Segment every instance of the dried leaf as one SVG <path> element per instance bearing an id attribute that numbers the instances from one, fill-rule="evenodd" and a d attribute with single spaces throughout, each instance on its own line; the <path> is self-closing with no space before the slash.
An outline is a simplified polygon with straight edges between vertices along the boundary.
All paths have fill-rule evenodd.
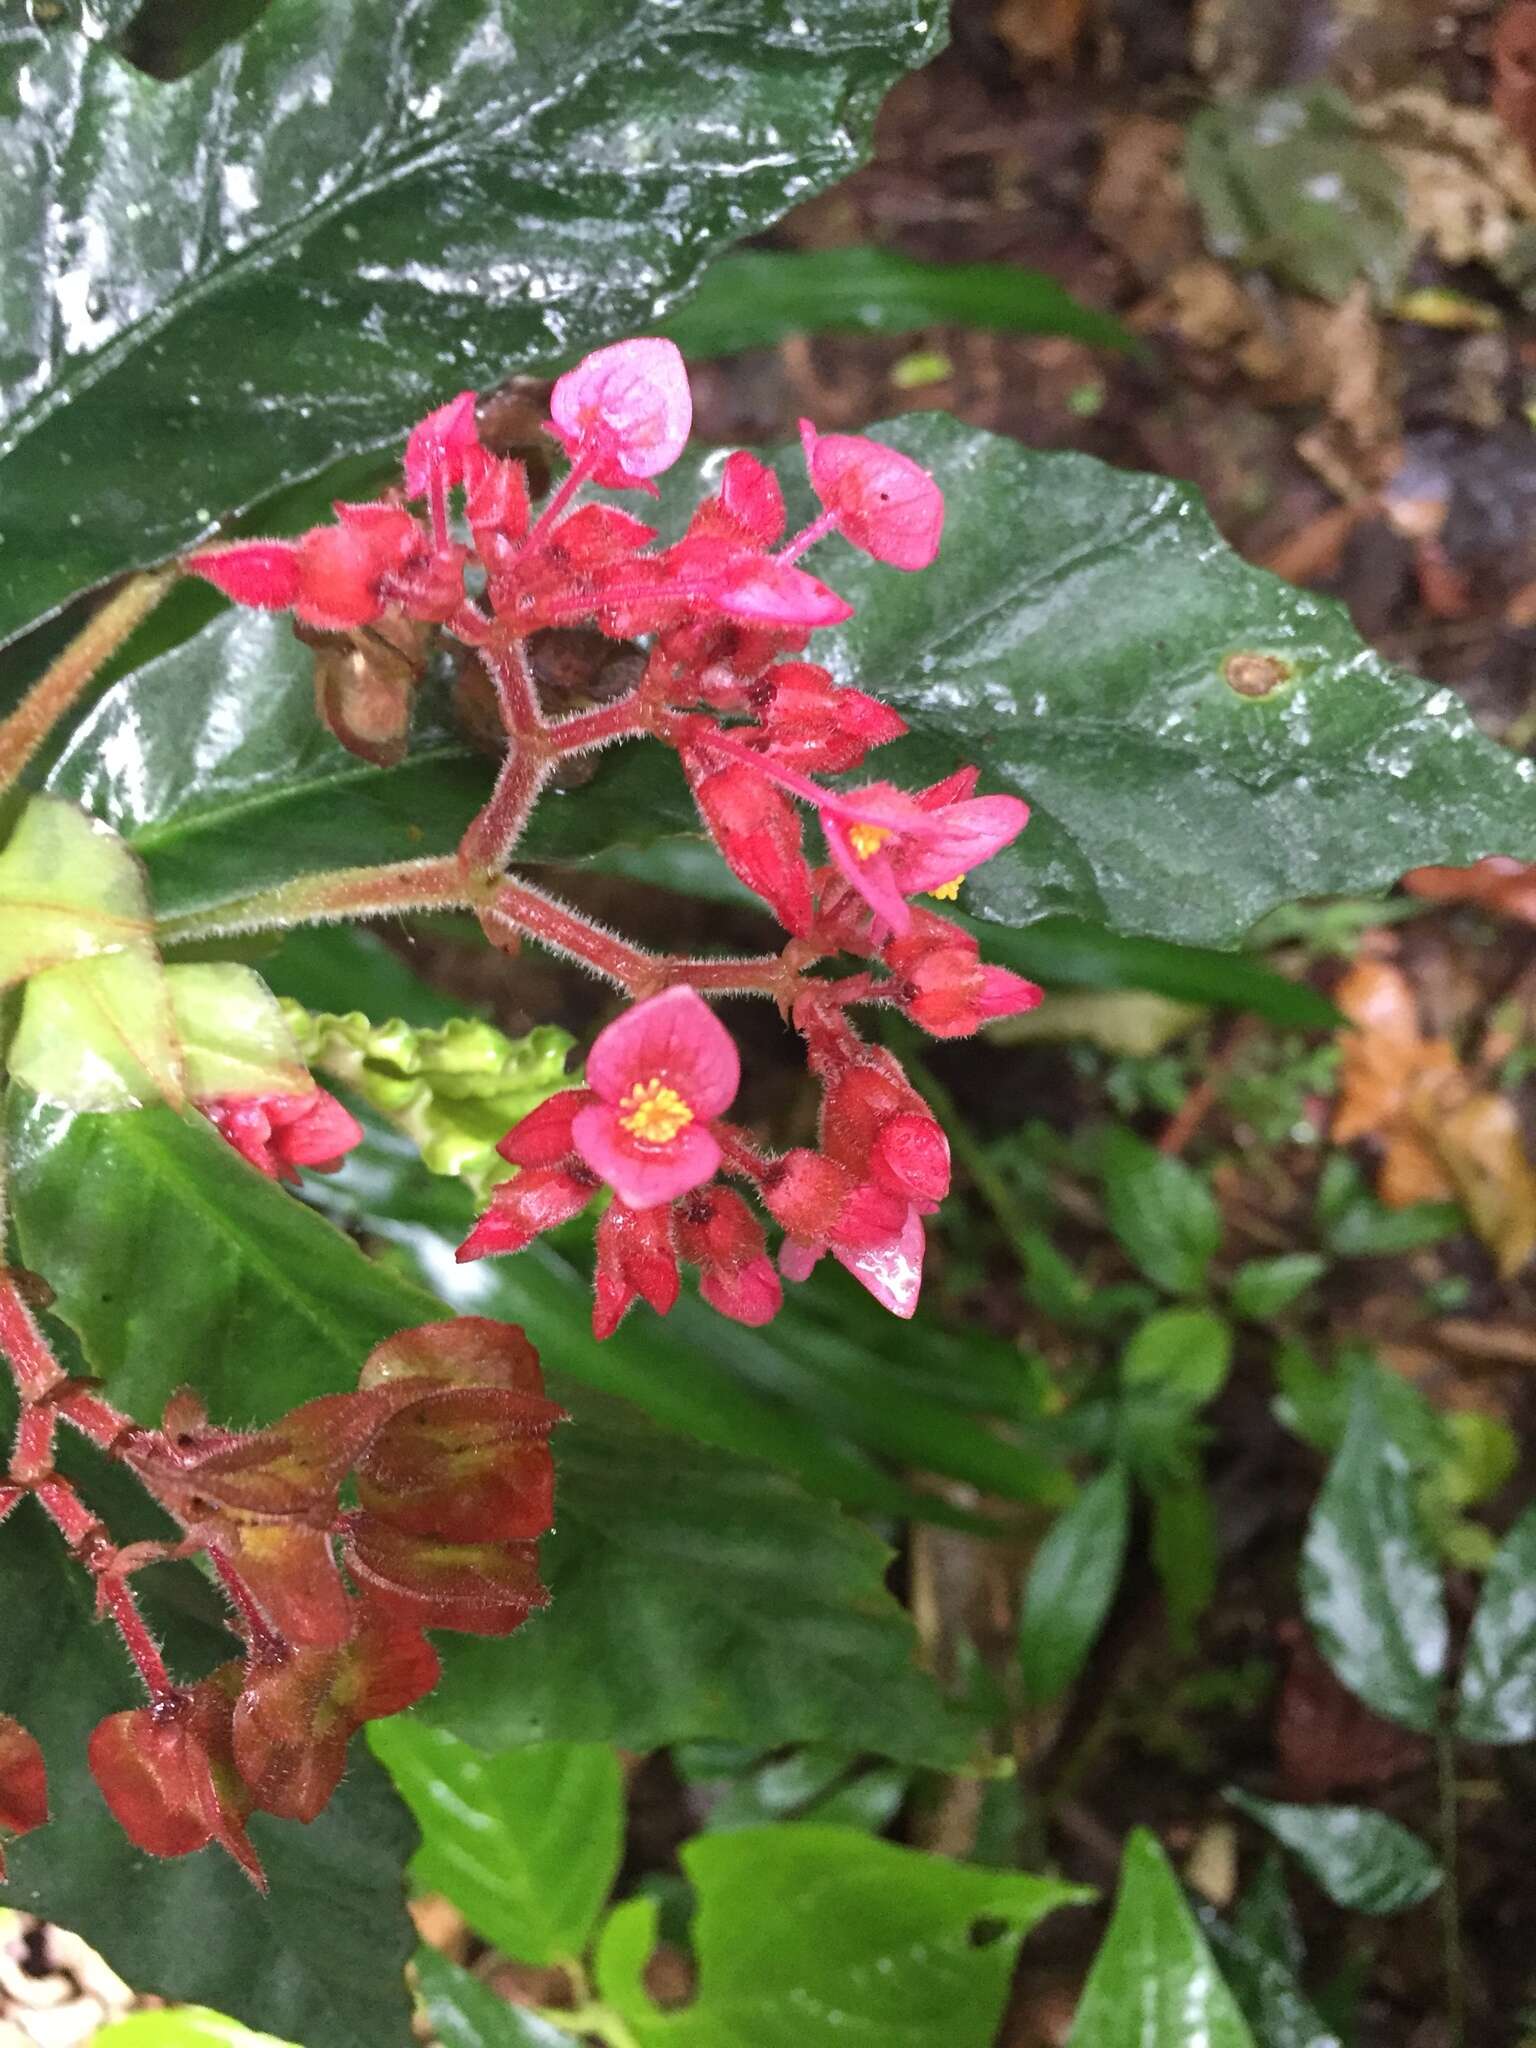
<path id="1" fill-rule="evenodd" d="M 1470 904 L 1494 914 L 1536 924 L 1536 866 L 1504 856 L 1491 856 L 1467 868 L 1430 866 L 1414 869 L 1403 877 L 1403 886 L 1415 895 L 1434 901 Z"/>

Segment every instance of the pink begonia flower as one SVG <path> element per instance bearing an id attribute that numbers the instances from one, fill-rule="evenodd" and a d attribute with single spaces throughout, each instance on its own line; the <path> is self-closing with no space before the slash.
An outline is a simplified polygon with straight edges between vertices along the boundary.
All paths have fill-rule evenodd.
<path id="1" fill-rule="evenodd" d="M 642 483 L 670 467 L 684 449 L 692 423 L 691 395 L 683 359 L 673 343 L 656 337 L 620 342 L 595 351 L 555 382 L 550 403 L 553 429 L 572 462 L 589 457 L 593 479 L 603 487 L 618 488 Z"/>
<path id="2" fill-rule="evenodd" d="M 950 892 L 964 874 L 1008 845 L 1025 827 L 1030 811 L 1020 799 L 1005 795 L 976 798 L 949 792 L 974 786 L 974 771 L 965 771 L 914 796 L 884 781 L 822 800 L 821 822 L 831 857 L 842 875 L 894 932 L 904 934 L 912 924 L 906 896 L 926 892 Z"/>
<path id="3" fill-rule="evenodd" d="M 938 554 L 944 518 L 943 494 L 931 475 L 906 455 L 865 437 L 840 434 L 819 435 L 811 421 L 803 419 L 798 423 L 812 487 L 839 532 L 853 545 L 881 561 L 912 572 L 928 567 Z"/>
<path id="4" fill-rule="evenodd" d="M 209 1098 L 198 1105 L 226 1141 L 260 1172 L 270 1177 L 297 1181 L 299 1167 L 331 1167 L 364 1139 L 362 1127 L 337 1099 L 321 1087 L 300 1094 L 265 1094 Z"/>
<path id="5" fill-rule="evenodd" d="M 571 1130 L 577 1153 L 631 1209 L 645 1210 L 671 1200 L 713 1177 L 722 1155 L 708 1124 L 728 1108 L 739 1086 L 739 1057 L 732 1037 L 693 989 L 677 986 L 633 1006 L 600 1033 L 587 1060 L 587 1084 L 598 1100 L 576 1113 Z"/>
<path id="6" fill-rule="evenodd" d="M 466 455 L 480 446 L 476 425 L 476 392 L 467 390 L 427 415 L 408 435 L 404 460 L 404 473 L 407 492 L 413 499 L 428 495 L 436 471 L 443 486 L 450 487 L 464 481 Z"/>

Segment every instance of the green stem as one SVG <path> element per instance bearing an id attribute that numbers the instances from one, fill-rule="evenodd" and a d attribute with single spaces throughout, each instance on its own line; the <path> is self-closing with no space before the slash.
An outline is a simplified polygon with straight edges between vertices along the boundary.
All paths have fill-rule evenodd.
<path id="1" fill-rule="evenodd" d="M 302 924 L 403 913 L 420 910 L 469 907 L 477 900 L 477 887 L 454 856 L 317 873 L 204 911 L 164 920 L 157 927 L 158 941 L 164 945 L 266 929 L 288 929 Z"/>
<path id="2" fill-rule="evenodd" d="M 1465 2048 L 1466 1988 L 1462 1941 L 1459 1872 L 1459 1827 L 1455 1731 L 1443 1714 L 1436 1732 L 1436 1768 L 1438 1793 L 1440 1846 L 1444 1877 L 1439 1899 L 1446 1987 L 1449 2048 Z"/>
<path id="3" fill-rule="evenodd" d="M 180 572 L 171 567 L 131 576 L 94 614 L 27 693 L 15 711 L 0 723 L 0 794 L 11 787 L 62 716 L 68 711 L 106 660 L 115 652 L 165 595 Z"/>

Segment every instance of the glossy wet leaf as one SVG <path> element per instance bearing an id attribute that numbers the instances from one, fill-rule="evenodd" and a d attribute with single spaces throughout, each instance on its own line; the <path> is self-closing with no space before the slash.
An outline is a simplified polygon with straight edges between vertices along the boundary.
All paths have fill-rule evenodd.
<path id="1" fill-rule="evenodd" d="M 699 1837 L 684 1848 L 681 1862 L 699 1900 L 692 1930 L 699 1971 L 697 1993 L 686 2009 L 663 2013 L 644 1994 L 636 1967 L 655 1922 L 626 1907 L 622 1942 L 605 1938 L 598 1957 L 598 1991 L 620 2012 L 641 2048 L 801 2048 L 825 2031 L 829 2039 L 866 2039 L 904 2048 L 991 2048 L 1021 1938 L 1054 1908 L 1090 1896 L 1080 1889 L 1018 1872 L 984 1870 L 874 1840 L 856 1831 L 801 1824 Z"/>
<path id="2" fill-rule="evenodd" d="M 916 1667 L 912 1626 L 883 1584 L 890 1553 L 864 1528 L 762 1466 L 656 1428 L 633 1411 L 558 1376 L 566 1351 L 589 1339 L 587 1288 L 571 1273 L 543 1295 L 541 1321 L 519 1316 L 543 1351 L 554 1394 L 577 1420 L 556 1433 L 558 1532 L 540 1546 L 553 1609 L 508 1642 L 444 1640 L 446 1679 L 430 1710 L 434 1721 L 489 1749 L 551 1739 L 652 1747 L 669 1740 L 720 1734 L 770 1744 L 835 1739 L 916 1762 L 959 1763 L 970 1753 L 973 1729 Z M 8 1124 L 14 1217 L 23 1259 L 51 1277 L 58 1309 L 117 1402 L 148 1422 L 178 1385 L 194 1385 L 218 1419 L 265 1422 L 307 1397 L 351 1388 L 371 1346 L 397 1330 L 441 1317 L 441 1301 L 392 1264 L 369 1260 L 334 1226 L 246 1165 L 204 1122 L 157 1108 L 126 1115 L 69 1118 L 12 1092 Z M 654 1358 L 658 1374 L 667 1358 L 664 1332 Z"/>
<path id="3" fill-rule="evenodd" d="M 182 548 L 225 514 L 350 452 L 398 439 L 418 416 L 458 388 L 545 366 L 649 323 L 723 249 L 857 162 L 874 108 L 899 72 L 930 54 L 940 37 L 931 12 L 904 0 L 579 0 L 554 9 L 529 0 L 420 0 L 403 15 L 391 0 L 285 0 L 188 76 L 168 85 L 132 69 L 65 11 L 46 24 L 34 14 L 9 33 L 0 70 L 0 119 L 11 204 L 0 244 L 8 284 L 0 356 L 4 371 L 0 640 L 89 582 Z"/>
<path id="4" fill-rule="evenodd" d="M 5 1654 L 0 1660 L 0 1707 L 40 1730 L 49 1767 L 52 1818 L 47 1826 L 8 1847 L 10 1878 L 0 1902 L 70 1927 L 141 1991 L 207 2005 L 309 2048 L 376 2048 L 409 2040 L 403 1970 L 415 1938 L 404 1909 L 403 1871 L 415 1842 L 415 1828 L 378 1765 L 359 1753 L 326 1813 L 307 1828 L 256 1816 L 250 1829 L 272 1887 L 263 1899 L 229 1858 L 213 1848 L 173 1861 L 157 1861 L 136 1850 L 112 1819 L 86 1767 L 86 1741 L 95 1722 L 143 1697 L 113 1630 L 93 1618 L 90 1580 L 67 1560 L 57 1535 L 30 1506 L 8 1519 L 0 1549 L 0 1601 L 7 1616 Z M 197 1676 L 234 1653 L 211 1592 L 191 1566 L 157 1569 L 136 1583 L 175 1671 Z M 147 1520 L 142 1495 L 120 1475 L 82 1459 L 79 1468 L 87 1495 L 121 1538 L 163 1533 L 163 1523 Z"/>
<path id="5" fill-rule="evenodd" d="M 141 868 L 114 833 L 69 802 L 42 798 L 27 803 L 0 850 L 0 988 L 11 986 L 43 970 L 99 956 L 149 950 L 151 913 Z"/>
<path id="6" fill-rule="evenodd" d="M 1386 1420 L 1372 1373 L 1356 1375 L 1344 1435 L 1313 1512 L 1303 1549 L 1301 1586 L 1304 1609 L 1319 1648 L 1343 1684 L 1382 1716 L 1423 1733 L 1434 1728 L 1449 1638 L 1440 1565 L 1422 1525 L 1416 1494 L 1416 1463 Z"/>
<path id="7" fill-rule="evenodd" d="M 1469 1741 L 1500 1744 L 1536 1741 L 1536 1510 L 1528 1510 L 1514 1525 L 1498 1549 L 1485 1576 L 1467 1644 L 1460 1686 L 1458 1732 Z"/>
<path id="8" fill-rule="evenodd" d="M 1256 2048 L 1255 2041 L 1215 1963 L 1198 1924 L 1155 1836 L 1138 1828 L 1127 1843 L 1114 1913 L 1087 1978 L 1069 2040 L 1069 2048 L 1186 2048 L 1197 2039 L 1204 2048 Z"/>
<path id="9" fill-rule="evenodd" d="M 611 1747 L 556 1742 L 490 1756 L 409 1715 L 371 1726 L 368 1741 L 422 1828 L 422 1843 L 411 1868 L 419 1887 L 446 1896 L 478 1934 L 510 1958 L 540 1966 L 580 1959 L 617 1872 L 622 1842 L 623 1788 L 617 1757 Z"/>
<path id="10" fill-rule="evenodd" d="M 575 2048 L 576 2037 L 519 2006 L 511 2005 L 472 1974 L 433 1949 L 421 1948 L 414 1968 L 422 2006 L 432 2026 L 432 2039 L 444 2048 Z"/>
<path id="11" fill-rule="evenodd" d="M 1322 2019 L 1300 1982 L 1305 1953 L 1285 1889 L 1279 1854 L 1272 1852 L 1241 1896 L 1230 1924 L 1210 1908 L 1201 1911 L 1201 1924 L 1222 1972 L 1252 2030 L 1258 2048 L 1341 2048 L 1340 2038 Z"/>
<path id="12" fill-rule="evenodd" d="M 942 323 L 986 330 L 1058 334 L 1118 349 L 1131 346 L 1131 336 L 1117 320 L 1079 301 L 1047 275 L 1008 263 L 924 263 L 883 247 L 858 246 L 826 249 L 744 250 L 725 255 L 712 265 L 692 295 L 660 325 L 689 357 L 713 356 L 772 345 L 790 335 L 848 331 L 893 334 Z"/>
<path id="13" fill-rule="evenodd" d="M 1162 1153 L 1118 1123 L 1108 1130 L 1101 1157 L 1107 1219 L 1123 1248 L 1148 1279 L 1171 1294 L 1197 1294 L 1203 1289 L 1210 1262 L 1221 1240 L 1220 1212 L 1206 1182 L 1182 1160 Z"/>
<path id="14" fill-rule="evenodd" d="M 1365 1807 L 1292 1804 L 1267 1800 L 1233 1789 L 1226 1797 L 1290 1851 L 1334 1903 L 1348 1910 L 1370 1914 L 1391 1914 L 1409 1909 L 1433 1894 L 1443 1881 L 1437 1857 L 1419 1837 L 1384 1813 Z"/>
<path id="15" fill-rule="evenodd" d="M 1111 1606 L 1122 1568 L 1129 1526 L 1130 1490 L 1125 1468 L 1112 1465 L 1085 1486 L 1053 1522 L 1034 1559 L 1024 1591 L 1018 1642 L 1020 1666 L 1026 1696 L 1036 1705 L 1048 1704 L 1065 1690 L 1085 1663 Z"/>

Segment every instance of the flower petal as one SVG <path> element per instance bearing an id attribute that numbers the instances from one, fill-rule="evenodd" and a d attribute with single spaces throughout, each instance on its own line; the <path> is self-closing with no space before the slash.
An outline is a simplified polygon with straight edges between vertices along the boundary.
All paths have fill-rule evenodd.
<path id="1" fill-rule="evenodd" d="M 739 1056 L 734 1040 L 706 1002 L 693 989 L 678 985 L 633 1006 L 597 1035 L 587 1062 L 587 1081 L 605 1103 L 617 1104 L 631 1087 L 656 1079 L 675 1089 L 699 1120 L 721 1115 L 734 1099 L 740 1080 Z M 582 1129 L 579 1115 L 572 1130 Z"/>
<path id="2" fill-rule="evenodd" d="M 711 1179 L 721 1162 L 720 1147 L 705 1125 L 695 1121 L 662 1146 L 644 1145 L 622 1128 L 617 1108 L 600 1103 L 582 1111 L 575 1120 L 574 1137 L 581 1157 L 631 1209 L 646 1210 L 672 1200 Z"/>

